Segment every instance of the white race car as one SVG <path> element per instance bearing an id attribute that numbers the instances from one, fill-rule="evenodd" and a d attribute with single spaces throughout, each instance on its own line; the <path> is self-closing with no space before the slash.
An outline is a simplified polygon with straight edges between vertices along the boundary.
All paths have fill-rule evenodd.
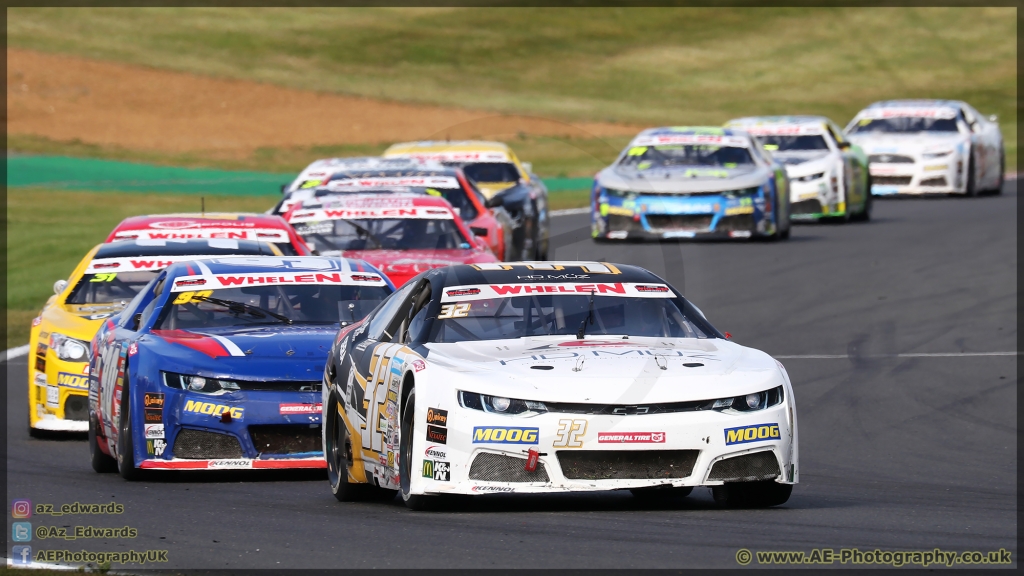
<path id="1" fill-rule="evenodd" d="M 1000 193 L 1003 184 L 1005 165 L 1003 138 L 995 116 L 985 118 L 965 102 L 942 100 L 903 100 L 874 103 L 857 114 L 845 130 L 849 139 L 864 149 L 869 156 L 873 195 L 948 193 L 972 195 L 985 191 Z"/>
<path id="2" fill-rule="evenodd" d="M 323 383 L 324 444 L 332 492 L 340 501 L 399 492 L 406 505 L 416 510 L 437 506 L 441 496 L 504 493 L 550 493 L 628 489 L 638 497 L 686 496 L 695 486 L 711 486 L 715 499 L 726 506 L 763 507 L 786 503 L 798 478 L 797 423 L 792 386 L 784 366 L 765 353 L 732 343 L 709 323 L 704 314 L 658 276 L 638 267 L 592 262 L 524 262 L 450 266 L 425 272 L 384 301 L 366 320 L 342 330 L 329 354 Z"/>
<path id="3" fill-rule="evenodd" d="M 844 137 L 841 129 L 828 118 L 819 116 L 767 116 L 734 119 L 726 123 L 726 127 L 742 129 L 754 136 L 773 158 L 784 165 L 790 180 L 790 215 L 793 220 L 816 220 L 824 217 L 865 220 L 870 219 L 871 201 L 867 156 L 859 146 L 853 145 Z"/>

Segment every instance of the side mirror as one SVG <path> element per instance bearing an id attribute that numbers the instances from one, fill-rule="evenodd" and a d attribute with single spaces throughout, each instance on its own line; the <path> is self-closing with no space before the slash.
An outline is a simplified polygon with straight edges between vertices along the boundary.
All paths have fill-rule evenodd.
<path id="1" fill-rule="evenodd" d="M 280 185 L 280 190 L 281 194 L 285 194 L 287 191 L 288 184 L 287 183 Z"/>
<path id="2" fill-rule="evenodd" d="M 486 237 L 488 234 L 488 229 L 483 227 L 470 227 L 471 232 L 475 235 L 479 237 Z"/>
<path id="3" fill-rule="evenodd" d="M 67 280 L 62 279 L 55 282 L 53 286 L 54 293 L 58 295 L 64 291 L 68 284 Z"/>
<path id="4" fill-rule="evenodd" d="M 133 331 L 137 331 L 141 325 L 142 317 L 142 313 L 135 313 L 132 319 L 132 323 L 130 329 Z"/>
<path id="5" fill-rule="evenodd" d="M 528 162 L 521 162 L 521 165 L 523 169 L 527 174 L 531 174 L 533 172 L 532 167 L 532 163 Z"/>
<path id="6" fill-rule="evenodd" d="M 998 120 L 998 116 L 994 114 L 993 114 L 988 117 L 988 119 L 992 122 L 997 122 Z"/>
<path id="7" fill-rule="evenodd" d="M 851 143 L 848 141 L 844 141 L 840 142 L 837 142 L 839 148 L 843 150 L 849 149 L 851 147 Z"/>
<path id="8" fill-rule="evenodd" d="M 504 205 L 504 199 L 501 195 L 496 195 L 487 200 L 486 204 L 485 204 L 487 208 L 494 208 L 499 207 Z"/>

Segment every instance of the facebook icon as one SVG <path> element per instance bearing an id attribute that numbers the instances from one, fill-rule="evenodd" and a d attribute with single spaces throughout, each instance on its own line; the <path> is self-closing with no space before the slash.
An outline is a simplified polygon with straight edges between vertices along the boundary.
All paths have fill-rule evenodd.
<path id="1" fill-rule="evenodd" d="M 24 545 L 22 546 L 12 546 L 12 559 L 14 565 L 30 565 L 32 561 L 32 550 L 31 546 Z"/>

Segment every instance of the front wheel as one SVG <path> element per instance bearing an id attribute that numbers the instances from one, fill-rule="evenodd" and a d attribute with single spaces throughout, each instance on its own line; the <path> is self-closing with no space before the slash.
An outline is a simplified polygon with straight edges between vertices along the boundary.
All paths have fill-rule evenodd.
<path id="1" fill-rule="evenodd" d="M 130 391 L 128 383 L 128 370 L 126 364 L 124 378 L 125 384 L 122 389 L 117 445 L 117 467 L 121 477 L 128 481 L 137 481 L 143 477 L 143 472 L 134 466 L 134 449 L 131 420 L 130 405 Z"/>
<path id="2" fill-rule="evenodd" d="M 975 181 L 975 170 L 973 158 L 973 154 L 969 158 L 968 165 L 967 179 L 965 193 L 966 196 L 973 197 L 977 195 L 977 189 Z"/>
<path id="3" fill-rule="evenodd" d="M 345 424 L 338 411 L 338 403 L 336 399 L 332 398 L 329 405 L 324 424 L 327 433 L 326 438 L 325 452 L 328 468 L 328 477 L 332 493 L 336 499 L 343 502 L 352 501 L 358 499 L 358 490 L 361 486 L 349 482 L 349 470 L 352 463 L 352 447 Z"/>
<path id="4" fill-rule="evenodd" d="M 413 471 L 414 456 L 412 450 L 415 434 L 415 387 L 408 394 L 402 406 L 402 418 L 400 428 L 400 462 L 399 466 L 400 482 L 400 493 L 403 501 L 408 508 L 418 511 L 432 510 L 438 505 L 435 497 L 411 494 L 411 479 Z"/>
<path id="5" fill-rule="evenodd" d="M 792 492 L 793 484 L 781 484 L 774 481 L 760 481 L 758 482 L 736 482 L 712 487 L 712 495 L 717 504 L 730 508 L 763 508 L 780 505 L 787 502 Z"/>
<path id="6" fill-rule="evenodd" d="M 100 473 L 108 473 L 118 471 L 118 465 L 116 460 L 110 456 L 102 452 L 98 445 L 98 436 L 96 432 L 95 418 L 90 417 L 88 435 L 88 439 L 91 457 L 91 465 L 95 472 Z"/>
<path id="7" fill-rule="evenodd" d="M 870 220 L 871 216 L 872 206 L 871 182 L 870 177 L 867 180 L 867 184 L 862 209 L 855 217 L 855 220 L 865 222 Z"/>

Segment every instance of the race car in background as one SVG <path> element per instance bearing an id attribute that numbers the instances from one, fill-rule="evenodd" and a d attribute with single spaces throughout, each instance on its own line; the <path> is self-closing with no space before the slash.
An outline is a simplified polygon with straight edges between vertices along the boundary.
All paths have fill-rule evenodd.
<path id="1" fill-rule="evenodd" d="M 98 472 L 118 471 L 126 480 L 138 480 L 147 470 L 185 470 L 321 468 L 325 465 L 321 443 L 321 387 L 325 358 L 340 327 L 360 320 L 394 290 L 383 275 L 366 263 L 334 258 L 298 257 L 245 257 L 188 261 L 169 266 L 118 315 L 107 320 L 94 339 L 89 374 L 88 430 L 92 467 Z"/>
<path id="2" fill-rule="evenodd" d="M 844 130 L 850 141 L 862 147 L 869 154 L 873 195 L 950 193 L 973 196 L 980 192 L 1001 193 L 1005 171 L 1005 155 L 1003 138 L 995 116 L 985 117 L 965 102 L 945 100 L 893 100 L 874 103 L 857 114 Z"/>
<path id="3" fill-rule="evenodd" d="M 345 169 L 371 170 L 408 169 L 423 166 L 424 162 L 409 158 L 395 158 L 387 159 L 379 157 L 340 157 L 336 158 L 318 159 L 305 168 L 291 183 L 282 186 L 282 193 L 287 195 L 300 190 L 309 190 L 314 189 L 326 183 L 335 172 Z M 297 199 L 301 199 L 301 195 L 291 195 Z"/>
<path id="4" fill-rule="evenodd" d="M 686 495 L 696 486 L 711 486 L 716 501 L 731 506 L 763 507 L 786 503 L 799 476 L 797 423 L 792 385 L 783 366 L 767 354 L 730 342 L 708 322 L 703 313 L 663 280 L 642 268 L 599 262 L 528 262 L 452 266 L 423 273 L 394 294 L 363 322 L 343 329 L 328 357 L 323 392 L 325 448 L 331 492 L 342 501 L 397 490 L 408 507 L 418 509 L 435 507 L 439 496 L 617 490 L 629 489 L 638 499 Z"/>
<path id="5" fill-rule="evenodd" d="M 397 194 L 349 194 L 308 201 L 300 207 L 294 207 L 285 215 L 288 221 L 307 242 L 325 256 L 339 256 L 363 260 L 378 268 L 397 286 L 402 286 L 410 279 L 423 271 L 456 264 L 498 262 L 484 242 L 474 236 L 444 198 L 412 193 Z"/>
<path id="6" fill-rule="evenodd" d="M 393 162 L 406 162 L 406 168 L 346 168 L 336 171 L 317 186 L 287 193 L 270 212 L 283 215 L 293 207 L 313 199 L 350 193 L 401 194 L 414 193 L 445 198 L 461 218 L 468 224 L 475 235 L 482 238 L 494 254 L 502 259 L 513 250 L 512 246 L 513 222 L 507 211 L 500 207 L 488 209 L 484 196 L 465 176 L 459 168 L 442 166 L 435 163 L 422 163 L 409 159 L 394 159 Z M 407 163 L 414 162 L 415 166 Z"/>
<path id="7" fill-rule="evenodd" d="M 871 211 L 870 177 L 867 156 L 859 147 L 850 143 L 843 135 L 842 130 L 826 117 L 816 116 L 768 116 L 733 119 L 726 123 L 727 127 L 743 130 L 752 135 L 773 158 L 784 165 L 790 182 L 790 211 L 792 220 L 815 220 L 825 217 L 835 217 L 846 219 L 869 220 Z"/>
<path id="8" fill-rule="evenodd" d="M 612 165 L 600 171 L 595 178 L 591 201 L 592 233 L 595 240 L 698 238 L 788 238 L 790 231 L 790 198 L 789 181 L 783 166 L 771 158 L 748 133 L 734 129 L 715 127 L 664 127 L 644 130 L 626 147 Z"/>
<path id="9" fill-rule="evenodd" d="M 41 432 L 85 432 L 88 428 L 86 399 L 91 351 L 90 342 L 104 321 L 121 310 L 165 267 L 175 262 L 201 257 L 247 255 L 282 255 L 274 244 L 247 240 L 215 239 L 139 239 L 118 241 L 98 245 L 89 251 L 67 279 L 55 281 L 54 292 L 32 324 L 29 341 L 32 348 L 28 378 L 28 424 L 30 436 L 41 436 Z"/>
<path id="10" fill-rule="evenodd" d="M 513 234 L 513 245 L 522 250 L 509 255 L 509 259 L 524 260 L 547 260 L 550 227 L 548 211 L 547 188 L 539 177 L 532 173 L 530 165 L 520 161 L 512 150 L 504 143 L 487 141 L 421 141 L 395 144 L 382 153 L 384 158 L 411 158 L 424 161 L 434 161 L 444 165 L 460 167 L 466 176 L 481 190 L 491 207 L 500 205 L 509 213 L 516 223 Z"/>
<path id="11" fill-rule="evenodd" d="M 295 256 L 312 255 L 311 251 L 282 217 L 274 215 L 237 213 L 179 213 L 128 217 L 117 225 L 107 238 L 107 242 L 129 239 L 172 239 L 217 238 L 273 242 L 284 255 Z"/>

